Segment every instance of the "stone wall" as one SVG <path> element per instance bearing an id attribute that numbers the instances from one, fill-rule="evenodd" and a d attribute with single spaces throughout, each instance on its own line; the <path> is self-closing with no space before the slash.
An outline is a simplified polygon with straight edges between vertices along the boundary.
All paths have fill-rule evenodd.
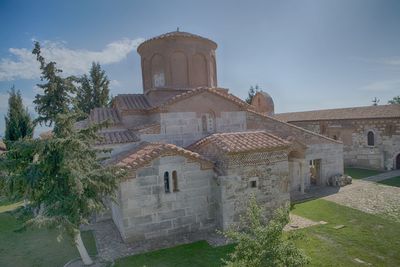
<path id="1" fill-rule="evenodd" d="M 293 191 L 299 190 L 302 176 L 304 178 L 305 188 L 310 187 L 310 175 L 309 160 L 321 160 L 321 178 L 319 184 L 321 185 L 325 185 L 328 178 L 333 175 L 339 174 L 343 174 L 343 143 L 333 140 L 320 135 L 316 135 L 312 132 L 304 131 L 302 128 L 285 123 L 279 121 L 269 117 L 260 115 L 252 112 L 247 112 L 247 124 L 249 129 L 255 129 L 264 130 L 283 138 L 287 138 L 291 137 L 307 146 L 304 159 L 302 159 L 302 167 L 300 172 L 299 162 L 290 161 L 289 166 L 291 171 L 290 176 L 290 190 Z"/>
<path id="2" fill-rule="evenodd" d="M 288 161 L 280 161 L 269 165 L 245 166 L 238 166 L 227 171 L 226 175 L 218 176 L 217 181 L 218 186 L 214 188 L 218 206 L 217 205 L 218 214 L 217 218 L 218 224 L 221 229 L 226 230 L 232 224 L 238 223 L 242 214 L 246 211 L 249 198 L 253 193 L 256 198 L 258 203 L 263 207 L 267 217 L 270 217 L 275 210 L 289 201 L 288 184 Z M 252 182 L 256 182 L 256 187 L 252 187 Z"/>
<path id="3" fill-rule="evenodd" d="M 200 164 L 192 161 L 180 156 L 166 156 L 153 161 L 151 165 L 140 169 L 136 172 L 136 176 L 121 182 L 118 197 L 118 205 L 113 204 L 112 211 L 114 221 L 119 229 L 124 240 L 129 241 L 148 239 L 200 230 L 205 230 L 215 228 L 215 203 L 211 191 L 211 183 L 213 175 L 213 169 L 201 169 Z M 168 170 L 170 177 L 170 193 L 166 193 L 164 189 L 164 173 Z M 179 191 L 173 191 L 172 172 L 177 170 L 178 184 Z"/>
<path id="4" fill-rule="evenodd" d="M 245 112 L 241 111 L 234 111 L 230 112 L 222 112 L 215 114 L 214 121 L 213 131 L 203 131 L 201 113 L 193 112 L 178 112 L 162 113 L 160 114 L 161 126 L 160 134 L 142 134 L 141 139 L 145 141 L 154 142 L 163 142 L 175 144 L 179 146 L 187 146 L 204 137 L 214 132 L 231 132 L 244 131 L 246 128 L 246 119 Z"/>
<path id="5" fill-rule="evenodd" d="M 300 122 L 293 122 L 293 124 L 318 133 L 343 141 L 344 147 L 344 162 L 346 166 L 360 167 L 374 169 L 388 170 L 396 168 L 395 163 L 396 156 L 400 153 L 400 119 L 365 119 L 363 120 L 342 120 L 322 121 Z M 374 133 L 375 141 L 375 146 L 368 146 L 367 139 L 367 135 L 370 130 Z"/>

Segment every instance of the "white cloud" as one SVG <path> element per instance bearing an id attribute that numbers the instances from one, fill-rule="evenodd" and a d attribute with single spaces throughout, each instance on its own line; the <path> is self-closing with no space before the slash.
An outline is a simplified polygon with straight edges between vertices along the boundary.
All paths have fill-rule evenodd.
<path id="1" fill-rule="evenodd" d="M 131 39 L 127 38 L 112 42 L 106 45 L 106 47 L 100 51 L 92 51 L 81 49 L 73 49 L 67 48 L 65 42 L 61 42 L 45 41 L 41 43 L 43 56 L 45 57 L 47 61 L 53 61 L 57 62 L 57 66 L 62 69 L 65 75 L 74 75 L 81 74 L 88 71 L 92 62 L 95 61 L 103 65 L 116 63 L 121 61 L 144 40 L 143 38 Z M 9 51 L 12 55 L 13 59 L 9 58 L 4 58 L 0 60 L 0 81 L 22 79 L 32 79 L 40 77 L 39 65 L 30 49 L 24 48 L 10 48 Z"/>
<path id="2" fill-rule="evenodd" d="M 364 86 L 360 88 L 361 91 L 376 92 L 398 92 L 400 89 L 400 80 L 382 80 L 384 81 L 379 81 L 373 82 Z"/>
<path id="3" fill-rule="evenodd" d="M 110 88 L 118 88 L 122 86 L 121 84 L 122 83 L 117 80 L 111 80 L 110 83 Z"/>
<path id="4" fill-rule="evenodd" d="M 390 58 L 385 58 L 380 60 L 381 63 L 387 65 L 396 66 L 400 66 L 400 57 L 394 57 Z"/>

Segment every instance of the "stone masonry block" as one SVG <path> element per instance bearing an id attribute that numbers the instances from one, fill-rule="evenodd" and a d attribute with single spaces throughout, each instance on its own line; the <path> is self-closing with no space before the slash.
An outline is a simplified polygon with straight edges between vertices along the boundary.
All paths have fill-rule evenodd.
<path id="1" fill-rule="evenodd" d="M 180 210 L 176 210 L 165 212 L 159 213 L 159 220 L 161 221 L 173 219 L 178 217 L 182 217 L 185 216 L 185 210 L 183 209 L 178 209 Z"/>

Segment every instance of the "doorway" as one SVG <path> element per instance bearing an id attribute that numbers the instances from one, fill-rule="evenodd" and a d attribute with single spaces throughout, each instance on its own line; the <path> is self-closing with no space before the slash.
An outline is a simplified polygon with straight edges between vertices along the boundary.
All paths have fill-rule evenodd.
<path id="1" fill-rule="evenodd" d="M 320 184 L 321 168 L 321 159 L 318 159 L 314 160 L 310 160 L 310 184 L 313 185 L 318 185 Z"/>
<path id="2" fill-rule="evenodd" d="M 399 153 L 396 158 L 396 169 L 400 169 L 400 153 Z"/>

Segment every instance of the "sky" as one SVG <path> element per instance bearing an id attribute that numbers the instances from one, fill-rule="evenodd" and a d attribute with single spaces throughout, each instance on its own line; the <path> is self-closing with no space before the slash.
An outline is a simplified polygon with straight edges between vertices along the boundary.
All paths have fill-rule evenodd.
<path id="1" fill-rule="evenodd" d="M 250 86 L 257 84 L 275 100 L 275 113 L 321 109 L 371 105 L 371 100 L 375 97 L 380 98 L 380 104 L 386 104 L 389 99 L 400 94 L 400 0 L 337 0 L 227 1 L 220 0 L 182 1 L 168 0 L 126 1 L 84 0 L 44 1 L 0 0 L 0 136 L 4 131 L 4 116 L 7 111 L 8 92 L 13 85 L 22 92 L 24 103 L 35 117 L 33 101 L 35 95 L 41 92 L 36 84 L 41 82 L 38 65 L 31 53 L 35 39 L 41 43 L 44 56 L 49 60 L 54 60 L 65 75 L 82 75 L 88 71 L 92 61 L 100 62 L 111 82 L 111 94 L 130 93 L 142 93 L 140 59 L 136 51 L 137 46 L 144 40 L 176 29 L 200 35 L 213 40 L 218 44 L 217 59 L 218 87 L 228 88 L 232 93 L 244 99 Z"/>

